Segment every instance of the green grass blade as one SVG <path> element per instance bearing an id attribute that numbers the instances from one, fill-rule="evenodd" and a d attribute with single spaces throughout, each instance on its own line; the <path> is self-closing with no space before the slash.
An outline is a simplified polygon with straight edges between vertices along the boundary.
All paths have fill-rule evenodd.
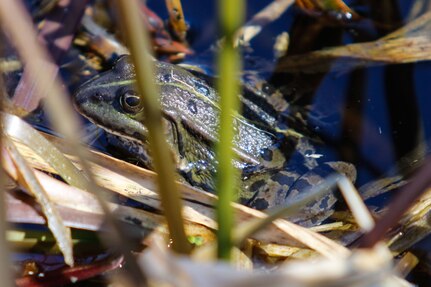
<path id="1" fill-rule="evenodd" d="M 140 9 L 136 0 L 119 0 L 117 1 L 126 38 L 136 70 L 137 86 L 138 90 L 141 94 L 141 98 L 145 112 L 145 117 L 143 114 L 137 115 L 137 120 L 144 121 L 149 131 L 149 143 L 152 149 L 152 154 L 155 170 L 158 174 L 157 181 L 162 205 L 167 222 L 170 235 L 173 241 L 172 246 L 173 250 L 179 253 L 186 254 L 190 252 L 191 246 L 186 238 L 182 216 L 182 205 L 178 188 L 174 180 L 174 169 L 171 154 L 163 132 L 162 116 L 158 100 L 159 91 L 154 83 L 153 63 L 150 57 L 149 42 L 147 31 L 144 28 L 143 22 L 139 13 Z"/>
<path id="2" fill-rule="evenodd" d="M 220 25 L 222 34 L 224 37 L 224 42 L 221 48 L 218 60 L 218 69 L 220 77 L 217 83 L 217 87 L 220 95 L 220 105 L 221 109 L 220 116 L 219 139 L 216 150 L 218 165 L 216 179 L 216 188 L 219 198 L 217 206 L 217 218 L 219 227 L 217 235 L 218 243 L 217 255 L 220 259 L 229 260 L 232 246 L 232 237 L 231 232 L 233 225 L 233 216 L 232 207 L 230 203 L 234 198 L 235 190 L 237 186 L 237 172 L 233 166 L 232 161 L 234 154 L 232 147 L 234 132 L 232 115 L 238 110 L 239 101 L 238 94 L 240 93 L 240 89 L 238 76 L 241 69 L 241 59 L 237 49 L 234 46 L 234 37 L 237 30 L 241 27 L 244 11 L 244 1 L 239 0 L 235 1 L 221 0 L 219 3 Z"/>

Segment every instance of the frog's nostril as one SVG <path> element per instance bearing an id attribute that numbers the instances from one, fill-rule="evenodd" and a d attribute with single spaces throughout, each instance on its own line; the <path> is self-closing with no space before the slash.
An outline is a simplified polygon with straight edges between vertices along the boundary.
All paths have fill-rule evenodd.
<path id="1" fill-rule="evenodd" d="M 90 94 L 89 95 L 88 91 L 82 90 L 78 90 L 75 94 L 73 98 L 75 106 L 80 107 L 81 107 L 87 103 L 91 103 L 96 104 L 103 102 L 106 97 L 107 96 L 102 93 L 98 92 Z"/>
<path id="2" fill-rule="evenodd" d="M 95 92 L 87 96 L 89 101 L 92 103 L 97 104 L 99 104 L 105 102 L 109 102 L 111 101 L 111 97 L 109 94 L 101 92 Z"/>
<path id="3" fill-rule="evenodd" d="M 104 95 L 102 93 L 98 92 L 97 92 L 93 94 L 91 98 L 92 101 L 99 101 L 97 102 L 103 101 L 104 97 Z"/>

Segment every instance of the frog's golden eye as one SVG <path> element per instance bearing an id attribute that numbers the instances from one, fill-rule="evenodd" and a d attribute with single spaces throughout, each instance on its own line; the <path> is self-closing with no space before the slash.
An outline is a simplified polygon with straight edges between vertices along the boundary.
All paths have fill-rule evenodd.
<path id="1" fill-rule="evenodd" d="M 138 94 L 133 90 L 125 90 L 120 96 L 120 103 L 123 110 L 128 113 L 135 113 L 139 112 L 142 108 L 141 100 L 139 94 Z"/>

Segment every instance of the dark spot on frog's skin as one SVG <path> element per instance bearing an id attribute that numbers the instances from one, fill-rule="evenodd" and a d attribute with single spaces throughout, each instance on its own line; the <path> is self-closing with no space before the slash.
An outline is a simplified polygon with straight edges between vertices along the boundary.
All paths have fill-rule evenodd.
<path id="1" fill-rule="evenodd" d="M 242 177 L 244 180 L 248 178 L 250 175 L 257 174 L 263 170 L 264 169 L 263 167 L 258 165 L 259 166 L 253 165 L 246 165 L 242 170 Z"/>
<path id="2" fill-rule="evenodd" d="M 303 174 L 309 171 L 309 169 L 304 165 L 302 164 L 304 163 L 306 159 L 302 153 L 294 150 L 292 150 L 292 154 L 289 154 L 289 160 L 286 160 L 283 165 L 283 168 L 286 169 L 291 169 L 292 166 L 294 166 L 296 170 L 294 171 L 299 174 Z"/>
<path id="3" fill-rule="evenodd" d="M 284 174 L 280 172 L 279 172 L 271 176 L 271 181 L 272 180 L 276 182 L 283 186 L 288 186 L 288 187 L 292 186 L 295 181 L 298 178 L 294 176 L 289 176 L 288 174 Z"/>
<path id="4" fill-rule="evenodd" d="M 297 190 L 304 190 L 308 188 L 312 187 L 312 183 L 311 185 L 310 183 L 307 179 L 301 178 L 297 180 L 294 184 L 294 188 Z"/>
<path id="5" fill-rule="evenodd" d="M 178 170 L 178 171 L 185 180 L 193 186 L 198 187 L 206 191 L 214 193 L 214 188 L 211 184 L 211 183 L 208 184 L 204 181 L 196 182 L 195 177 L 200 175 L 198 175 L 195 171 L 197 170 L 187 171 L 186 171 L 179 169 Z"/>
<path id="6" fill-rule="evenodd" d="M 262 158 L 266 161 L 271 161 L 273 157 L 273 151 L 269 149 L 265 149 L 262 153 Z"/>
<path id="7" fill-rule="evenodd" d="M 161 77 L 162 81 L 165 82 L 170 82 L 172 78 L 170 73 L 165 73 L 167 74 L 163 74 Z"/>
<path id="8" fill-rule="evenodd" d="M 191 99 L 189 99 L 187 103 L 187 106 L 190 112 L 194 114 L 197 114 L 198 113 L 198 109 L 195 101 Z"/>
<path id="9" fill-rule="evenodd" d="M 263 185 L 264 187 L 266 183 L 265 180 L 259 180 L 255 182 L 250 186 L 250 190 L 254 192 L 257 192 Z"/>
<path id="10" fill-rule="evenodd" d="M 319 206 L 321 210 L 322 209 L 325 210 L 330 207 L 329 204 L 330 206 L 329 199 L 331 197 L 324 197 L 321 202 Z"/>
<path id="11" fill-rule="evenodd" d="M 196 90 L 200 93 L 206 96 L 210 95 L 209 94 L 209 89 L 203 84 L 199 82 L 195 81 L 194 80 L 194 85 Z"/>
<path id="12" fill-rule="evenodd" d="M 252 202 L 251 207 L 256 209 L 259 210 L 263 210 L 267 209 L 269 205 L 267 201 L 265 199 L 259 198 L 257 199 L 256 200 Z"/>

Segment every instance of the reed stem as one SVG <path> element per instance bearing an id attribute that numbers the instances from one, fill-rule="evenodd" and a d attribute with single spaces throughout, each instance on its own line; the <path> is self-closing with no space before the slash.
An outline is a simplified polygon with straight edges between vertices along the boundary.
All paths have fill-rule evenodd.
<path id="1" fill-rule="evenodd" d="M 224 38 L 224 41 L 220 50 L 218 60 L 218 65 L 219 79 L 217 83 L 217 87 L 220 95 L 220 108 L 221 106 L 219 133 L 219 141 L 216 148 L 217 162 L 216 188 L 219 198 L 217 206 L 218 234 L 217 232 L 218 245 L 217 254 L 219 259 L 229 260 L 232 247 L 232 229 L 234 221 L 231 203 L 234 199 L 237 186 L 237 171 L 232 164 L 234 157 L 234 153 L 232 148 L 232 144 L 235 132 L 233 115 L 238 110 L 240 89 L 239 78 L 241 67 L 241 58 L 237 48 L 234 47 L 234 41 L 236 32 L 242 25 L 245 6 L 244 1 L 238 0 L 234 1 L 226 0 L 221 0 L 219 3 L 219 17 L 221 32 Z"/>
<path id="2" fill-rule="evenodd" d="M 188 241 L 185 233 L 182 214 L 182 205 L 179 191 L 175 182 L 173 162 L 170 151 L 163 132 L 162 116 L 158 99 L 159 91 L 157 87 L 154 83 L 154 66 L 150 56 L 149 42 L 148 35 L 141 18 L 139 5 L 136 0 L 118 0 L 117 2 L 120 11 L 121 21 L 128 46 L 130 50 L 132 59 L 135 65 L 137 84 L 137 88 L 141 96 L 144 113 L 137 114 L 137 120 L 145 122 L 149 132 L 149 136 L 148 140 L 151 148 L 154 167 L 157 174 L 158 191 L 171 238 L 173 240 L 172 249 L 178 253 L 187 254 L 191 251 L 191 246 Z"/>

